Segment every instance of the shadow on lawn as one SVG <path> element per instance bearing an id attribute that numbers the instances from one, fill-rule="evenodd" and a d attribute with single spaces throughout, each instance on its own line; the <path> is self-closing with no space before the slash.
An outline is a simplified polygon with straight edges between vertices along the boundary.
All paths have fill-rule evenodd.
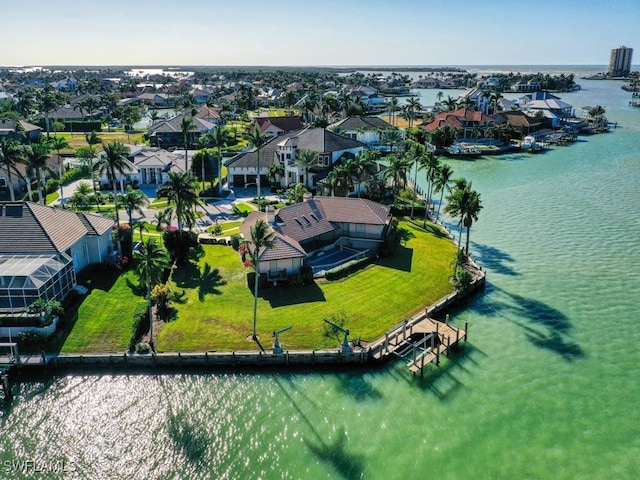
<path id="1" fill-rule="evenodd" d="M 173 279 L 177 287 L 183 288 L 194 289 L 198 289 L 198 298 L 200 302 L 204 302 L 207 294 L 219 295 L 223 292 L 219 288 L 227 283 L 220 274 L 219 268 L 212 269 L 209 264 L 205 264 L 201 271 L 195 263 L 189 263 L 180 267 L 174 274 Z"/>
<path id="2" fill-rule="evenodd" d="M 269 288 L 262 288 L 259 292 L 259 296 L 270 302 L 272 308 L 306 303 L 321 302 L 326 302 L 323 290 L 314 282 L 310 285 L 295 287 L 287 285 L 281 287 Z"/>
<path id="3" fill-rule="evenodd" d="M 406 247 L 403 245 L 398 245 L 394 253 L 390 256 L 381 258 L 373 262 L 374 264 L 393 269 L 409 272 L 411 272 L 413 257 L 413 249 Z"/>

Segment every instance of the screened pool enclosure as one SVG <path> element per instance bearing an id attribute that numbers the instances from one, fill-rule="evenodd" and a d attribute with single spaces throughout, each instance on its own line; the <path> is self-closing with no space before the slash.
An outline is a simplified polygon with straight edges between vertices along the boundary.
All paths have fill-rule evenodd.
<path id="1" fill-rule="evenodd" d="M 64 253 L 59 254 L 39 255 L 0 255 L 0 314 L 20 315 L 38 298 L 61 301 L 69 292 L 75 283 L 75 274 L 72 259 Z"/>

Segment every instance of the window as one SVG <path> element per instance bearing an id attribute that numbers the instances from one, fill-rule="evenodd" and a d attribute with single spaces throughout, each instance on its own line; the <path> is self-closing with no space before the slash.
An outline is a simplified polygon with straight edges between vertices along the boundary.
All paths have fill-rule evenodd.
<path id="1" fill-rule="evenodd" d="M 0 188 L 6 188 L 7 186 L 7 182 L 5 178 L 1 177 L 0 178 Z"/>

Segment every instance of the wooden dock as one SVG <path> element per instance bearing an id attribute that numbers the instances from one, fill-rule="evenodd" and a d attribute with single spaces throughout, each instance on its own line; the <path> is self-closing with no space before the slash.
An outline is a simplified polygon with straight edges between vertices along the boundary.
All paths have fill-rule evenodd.
<path id="1" fill-rule="evenodd" d="M 426 316 L 403 322 L 387 332 L 380 345 L 372 346 L 372 357 L 378 361 L 392 355 L 399 357 L 406 361 L 409 369 L 414 375 L 418 373 L 422 376 L 424 375 L 423 368 L 434 361 L 437 366 L 440 362 L 440 355 L 444 354 L 449 355 L 450 350 L 463 340 L 467 341 L 467 324 L 464 330 L 449 325 L 448 318 L 444 323 Z"/>

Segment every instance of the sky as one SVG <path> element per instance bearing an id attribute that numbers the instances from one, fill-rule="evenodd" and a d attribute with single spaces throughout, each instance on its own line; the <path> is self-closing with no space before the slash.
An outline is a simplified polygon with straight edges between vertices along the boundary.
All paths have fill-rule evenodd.
<path id="1" fill-rule="evenodd" d="M 199 0 L 31 0 L 27 2 L 3 1 L 0 8 L 2 47 L 0 51 L 0 66 L 48 65 L 263 65 L 268 66 L 443 65 L 607 65 L 611 49 L 623 45 L 635 48 L 634 65 L 640 63 L 640 0 L 538 0 L 531 2 L 507 0 Z"/>

